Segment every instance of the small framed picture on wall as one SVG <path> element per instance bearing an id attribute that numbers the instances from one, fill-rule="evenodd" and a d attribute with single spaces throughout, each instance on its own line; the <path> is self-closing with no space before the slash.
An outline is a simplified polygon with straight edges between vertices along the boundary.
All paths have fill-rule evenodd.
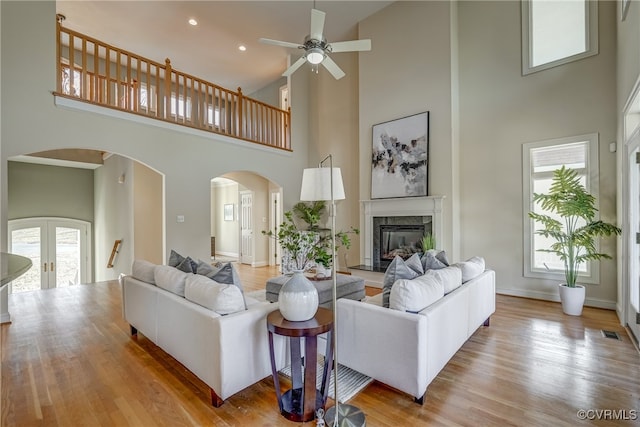
<path id="1" fill-rule="evenodd" d="M 227 221 L 233 221 L 234 215 L 234 205 L 232 204 L 225 204 L 224 207 L 224 220 Z"/>

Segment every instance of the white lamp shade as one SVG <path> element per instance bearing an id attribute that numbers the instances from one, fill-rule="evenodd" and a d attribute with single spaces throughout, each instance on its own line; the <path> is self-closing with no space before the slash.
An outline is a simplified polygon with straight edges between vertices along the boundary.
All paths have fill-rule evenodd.
<path id="1" fill-rule="evenodd" d="M 300 200 L 305 201 L 328 201 L 332 200 L 331 193 L 331 177 L 329 172 L 332 168 L 310 168 L 304 169 L 303 174 Z M 341 200 L 345 199 L 345 193 L 340 168 L 333 167 L 333 200 Z"/>

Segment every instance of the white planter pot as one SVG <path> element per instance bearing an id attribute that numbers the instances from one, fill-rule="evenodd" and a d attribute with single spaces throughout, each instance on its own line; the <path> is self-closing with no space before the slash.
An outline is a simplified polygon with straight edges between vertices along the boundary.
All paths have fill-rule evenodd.
<path id="1" fill-rule="evenodd" d="M 282 315 L 286 320 L 293 321 L 306 321 L 312 319 L 317 310 L 319 302 L 317 288 L 304 275 L 301 270 L 296 270 L 288 281 L 281 287 L 278 298 L 279 309 Z"/>
<path id="2" fill-rule="evenodd" d="M 585 287 L 581 285 L 578 285 L 574 288 L 569 287 L 564 284 L 559 284 L 559 290 L 563 311 L 567 315 L 579 316 L 581 315 L 585 299 Z"/>

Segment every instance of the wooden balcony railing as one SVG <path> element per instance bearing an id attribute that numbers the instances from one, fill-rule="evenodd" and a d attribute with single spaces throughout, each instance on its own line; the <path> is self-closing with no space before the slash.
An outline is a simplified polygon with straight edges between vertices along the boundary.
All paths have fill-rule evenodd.
<path id="1" fill-rule="evenodd" d="M 169 58 L 162 64 L 112 46 L 77 32 L 64 28 L 58 19 L 57 30 L 57 95 L 79 99 L 86 102 L 236 138 L 284 150 L 291 151 L 290 130 L 290 112 L 269 105 L 254 99 L 244 96 L 240 88 L 236 91 L 229 90 L 172 68 Z"/>

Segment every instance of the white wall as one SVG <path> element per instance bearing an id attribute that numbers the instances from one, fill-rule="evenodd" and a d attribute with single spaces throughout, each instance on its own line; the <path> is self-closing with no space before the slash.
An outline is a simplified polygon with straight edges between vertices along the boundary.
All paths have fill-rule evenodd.
<path id="1" fill-rule="evenodd" d="M 133 209 L 134 259 L 143 259 L 156 264 L 162 264 L 164 260 L 164 199 L 163 176 L 139 162 L 133 162 Z"/>
<path id="2" fill-rule="evenodd" d="M 210 255 L 210 201 L 208 195 L 212 178 L 233 170 L 251 170 L 275 182 L 284 183 L 285 206 L 290 206 L 298 200 L 300 171 L 307 165 L 306 86 L 305 75 L 293 80 L 292 108 L 296 108 L 296 121 L 292 126 L 294 153 L 270 149 L 202 132 L 186 132 L 139 122 L 113 118 L 102 114 L 54 106 L 51 93 L 55 88 L 55 2 L 2 2 L 2 35 L 21 42 L 2 45 L 2 156 L 0 162 L 4 179 L 7 158 L 15 155 L 57 148 L 88 148 L 107 151 L 138 160 L 165 175 L 166 241 L 165 258 L 170 249 L 204 259 Z M 0 224 L 6 237 L 6 213 L 3 209 Z M 2 202 L 6 201 L 6 186 L 2 183 Z M 186 222 L 178 223 L 175 218 L 183 214 Z"/>
<path id="3" fill-rule="evenodd" d="M 94 179 L 94 198 L 95 208 L 94 227 L 95 281 L 101 281 L 117 279 L 120 273 L 130 274 L 134 255 L 135 242 L 134 237 L 134 168 L 133 161 L 124 157 L 113 155 L 104 161 L 104 165 L 95 170 Z M 119 252 L 114 259 L 113 268 L 107 268 L 108 263 L 115 240 L 122 240 Z M 124 183 L 119 183 L 119 178 L 122 174 L 126 175 Z"/>
<path id="4" fill-rule="evenodd" d="M 216 252 L 223 255 L 237 257 L 240 251 L 239 242 L 239 225 L 237 213 L 239 206 L 239 185 L 236 183 L 224 185 L 218 185 L 214 187 L 214 198 L 212 201 L 212 211 L 217 219 L 215 226 L 216 248 Z M 228 221 L 224 220 L 224 204 L 234 204 L 234 216 L 232 221 Z"/>
<path id="5" fill-rule="evenodd" d="M 616 13 L 618 21 L 617 30 L 617 86 L 616 90 L 617 94 L 616 109 L 618 113 L 617 120 L 617 159 L 619 167 L 617 169 L 617 188 L 619 196 L 617 202 L 618 222 L 622 227 L 624 232 L 628 232 L 632 236 L 637 230 L 637 226 L 631 227 L 629 223 L 628 212 L 625 208 L 624 200 L 626 187 L 624 182 L 628 178 L 622 174 L 627 155 L 625 143 L 623 110 L 636 82 L 640 77 L 640 49 L 638 49 L 638 40 L 640 40 L 640 6 L 639 2 L 631 1 L 629 6 L 625 20 L 621 21 L 620 2 L 616 2 L 618 6 Z M 624 319 L 627 302 L 625 298 L 625 288 L 628 282 L 623 269 L 631 270 L 629 266 L 630 260 L 628 256 L 622 259 L 628 252 L 623 249 L 624 242 L 621 238 L 618 248 L 619 257 L 618 262 L 618 287 L 617 310 L 620 318 Z M 634 203 L 633 199 L 628 202 Z M 625 324 L 626 320 L 621 323 Z"/>
<path id="6" fill-rule="evenodd" d="M 457 260 L 460 246 L 459 240 L 453 240 L 454 230 L 459 230 L 456 167 L 457 159 L 454 155 L 456 149 L 453 131 L 452 92 L 452 39 L 451 35 L 452 5 L 448 2 L 396 2 L 361 22 L 359 26 L 359 37 L 372 39 L 372 51 L 359 55 L 359 130 L 360 200 L 370 200 L 372 125 L 426 111 L 430 111 L 429 195 L 444 195 L 444 240 L 437 245 L 446 250 L 452 259 Z M 365 255 L 361 253 L 361 261 Z"/>
<path id="7" fill-rule="evenodd" d="M 529 142 L 598 132 L 600 136 L 599 164 L 600 168 L 600 215 L 603 220 L 616 222 L 616 158 L 608 149 L 609 143 L 616 140 L 616 46 L 615 33 L 616 19 L 614 2 L 599 2 L 599 55 L 525 76 L 521 74 L 520 1 L 487 2 L 481 1 L 459 2 L 460 137 L 461 229 L 462 258 L 484 255 L 488 266 L 496 270 L 498 292 L 502 293 L 557 300 L 557 282 L 523 277 L 523 218 L 526 213 L 522 208 L 522 144 Z M 616 300 L 616 261 L 601 261 L 600 285 L 587 285 L 587 304 L 612 308 Z M 615 256 L 615 239 L 606 239 L 601 245 L 602 250 Z"/>

